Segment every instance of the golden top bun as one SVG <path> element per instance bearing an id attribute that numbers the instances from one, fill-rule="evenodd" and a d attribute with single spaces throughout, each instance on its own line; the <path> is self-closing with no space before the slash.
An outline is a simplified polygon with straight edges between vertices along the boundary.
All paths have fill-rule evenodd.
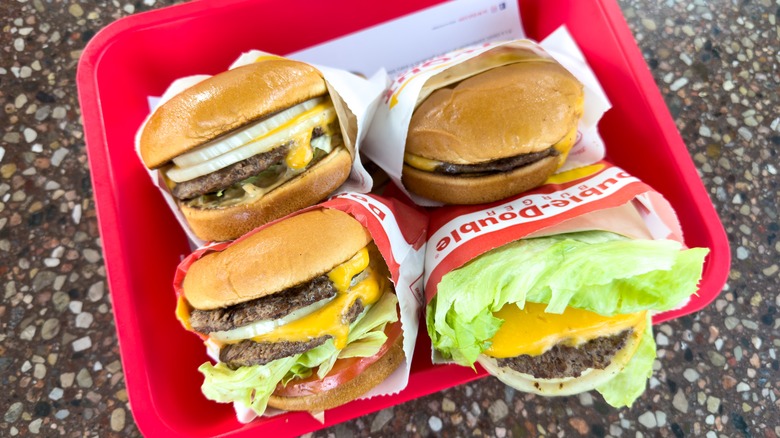
<path id="1" fill-rule="evenodd" d="M 268 406 L 289 411 L 307 411 L 316 412 L 337 407 L 352 401 L 360 397 L 389 377 L 403 362 L 405 356 L 402 345 L 403 337 L 399 335 L 396 341 L 382 357 L 353 379 L 332 389 L 311 395 L 296 397 L 283 397 L 275 395 L 271 395 L 268 402 Z"/>
<path id="2" fill-rule="evenodd" d="M 209 310 L 228 306 L 273 294 L 310 280 L 329 271 L 352 257 L 372 240 L 367 230 L 351 216 L 341 211 L 329 209 L 318 209 L 280 221 L 219 252 L 208 254 L 191 265 L 183 281 L 183 290 L 186 300 L 196 309 Z"/>
<path id="3" fill-rule="evenodd" d="M 436 90 L 419 106 L 412 116 L 407 137 L 406 152 L 426 158 L 457 164 L 475 164 L 547 149 L 560 140 L 578 123 L 582 111 L 583 87 L 575 77 L 558 63 L 550 60 L 520 62 L 494 68 L 463 80 L 454 85 Z"/>
<path id="4" fill-rule="evenodd" d="M 140 138 L 140 153 L 147 168 L 158 168 L 180 154 L 249 123 L 258 120 L 307 100 L 327 93 L 326 83 L 318 70 L 305 63 L 280 58 L 258 62 L 226 71 L 203 81 L 179 93 L 154 111 L 145 126 Z"/>
<path id="5" fill-rule="evenodd" d="M 192 231 L 203 241 L 218 241 L 233 240 L 262 225 L 312 205 L 326 198 L 348 178 L 352 167 L 352 155 L 343 147 L 338 147 L 305 172 L 260 197 L 252 198 L 247 202 L 227 207 L 213 208 L 202 208 L 190 207 L 183 203 L 179 203 L 180 208 Z"/>

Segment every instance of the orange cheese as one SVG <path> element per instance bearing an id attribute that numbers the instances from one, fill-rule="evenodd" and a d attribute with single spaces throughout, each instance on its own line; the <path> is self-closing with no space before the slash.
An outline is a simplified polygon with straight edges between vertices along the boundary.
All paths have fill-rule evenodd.
<path id="1" fill-rule="evenodd" d="M 351 259 L 333 269 L 328 275 L 337 290 L 337 296 L 320 309 L 306 316 L 277 328 L 269 333 L 252 338 L 254 342 L 306 341 L 319 337 L 329 335 L 334 339 L 335 346 L 340 349 L 346 347 L 349 330 L 349 321 L 343 321 L 343 315 L 359 298 L 364 306 L 372 304 L 380 299 L 383 289 L 380 284 L 385 280 L 375 271 L 369 267 L 369 253 L 365 247 Z M 368 276 L 350 288 L 350 284 L 353 277 L 368 268 Z"/>
<path id="2" fill-rule="evenodd" d="M 530 303 L 526 302 L 523 310 L 513 303 L 506 305 L 492 315 L 505 321 L 492 339 L 492 345 L 483 353 L 489 356 L 500 358 L 514 357 L 525 354 L 533 356 L 542 354 L 557 344 L 562 343 L 569 346 L 576 346 L 596 338 L 614 335 L 631 328 L 636 332 L 642 332 L 646 323 L 646 312 L 641 312 L 607 317 L 588 311 L 567 307 L 562 314 L 545 313 L 546 304 Z"/>
<path id="3" fill-rule="evenodd" d="M 444 164 L 444 162 L 415 155 L 408 153 L 404 153 L 404 163 L 417 169 L 429 172 L 433 172 L 440 165 Z M 567 155 L 575 143 L 577 137 L 578 129 L 576 124 L 564 137 L 555 144 L 552 147 L 562 154 L 564 160 Z"/>
<path id="4" fill-rule="evenodd" d="M 433 172 L 436 168 L 438 166 L 445 163 L 435 160 L 426 158 L 408 153 L 404 153 L 404 162 L 409 165 L 413 167 L 424 171 Z"/>
<path id="5" fill-rule="evenodd" d="M 578 128 L 579 127 L 575 126 L 568 131 L 564 137 L 555 144 L 553 146 L 557 151 L 565 155 L 569 152 L 574 145 L 577 138 Z"/>
<path id="6" fill-rule="evenodd" d="M 179 296 L 177 300 L 177 306 L 176 304 L 175 314 L 177 318 L 184 328 L 188 330 L 192 330 L 190 322 L 190 310 L 188 305 L 186 301 L 183 296 Z"/>
<path id="7" fill-rule="evenodd" d="M 311 131 L 308 131 L 303 134 L 295 138 L 294 138 L 292 147 L 286 156 L 285 161 L 288 167 L 295 170 L 300 170 L 306 167 L 313 158 L 313 150 L 311 146 Z"/>
<path id="8" fill-rule="evenodd" d="M 314 156 L 311 144 L 311 130 L 309 130 L 292 138 L 293 144 L 285 159 L 287 166 L 292 169 L 297 170 L 303 169 L 310 163 Z M 318 117 L 322 119 L 318 125 L 327 130 L 328 125 L 334 121 L 336 117 L 335 111 L 332 111 L 333 105 L 330 101 L 317 105 L 301 114 L 270 132 L 265 135 L 268 135 L 288 129 L 308 119 Z M 323 113 L 327 114 L 323 118 Z M 326 113 L 329 109 L 332 110 Z"/>

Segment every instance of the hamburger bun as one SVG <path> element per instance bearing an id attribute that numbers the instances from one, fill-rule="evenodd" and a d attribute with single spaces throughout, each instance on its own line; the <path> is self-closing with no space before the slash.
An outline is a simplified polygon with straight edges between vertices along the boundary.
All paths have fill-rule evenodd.
<path id="1" fill-rule="evenodd" d="M 421 169 L 411 161 L 406 161 L 401 180 L 410 191 L 440 202 L 459 204 L 470 204 L 494 201 L 541 185 L 563 162 L 576 137 L 577 124 L 583 113 L 583 87 L 572 74 L 555 61 L 539 58 L 496 67 L 433 91 L 418 107 L 412 116 L 407 137 L 405 153 L 430 164 Z M 478 165 L 512 157 L 541 152 L 551 148 L 556 149 L 538 165 L 524 165 L 505 172 L 444 173 L 435 171 L 436 163 L 462 165 Z"/>
<path id="2" fill-rule="evenodd" d="M 338 148 L 306 171 L 290 181 L 264 195 L 236 205 L 213 209 L 196 208 L 181 203 L 180 208 L 193 232 L 203 240 L 210 241 L 222 241 L 236 238 L 259 226 L 314 204 L 326 198 L 340 186 L 349 176 L 352 165 L 352 157 L 346 148 Z"/>
<path id="3" fill-rule="evenodd" d="M 198 368 L 206 376 L 201 388 L 206 397 L 219 402 L 240 402 L 262 416 L 267 405 L 286 410 L 321 411 L 341 405 L 361 396 L 382 382 L 404 362 L 403 335 L 398 309 L 398 301 L 387 264 L 366 228 L 348 213 L 320 207 L 272 223 L 211 253 L 195 255 L 182 271 L 184 275 L 175 286 L 179 295 L 176 313 L 184 327 L 204 338 L 216 365 L 208 362 Z M 341 353 L 351 347 L 348 354 L 341 358 Z M 247 373 L 256 376 L 247 380 Z M 224 391 L 231 395 L 223 398 Z"/>
<path id="4" fill-rule="evenodd" d="M 233 244 L 224 250 L 204 256 L 190 266 L 182 285 L 184 296 L 194 309 L 209 310 L 233 305 L 276 293 L 319 276 L 348 260 L 372 241 L 368 231 L 349 214 L 334 209 L 317 209 L 297 215 L 275 223 Z"/>
<path id="5" fill-rule="evenodd" d="M 290 397 L 271 395 L 268 402 L 268 406 L 289 411 L 304 411 L 317 412 L 337 407 L 352 401 L 362 396 L 388 378 L 402 364 L 405 359 L 403 348 L 403 336 L 398 336 L 392 346 L 375 362 L 354 378 L 331 389 L 306 396 Z"/>
<path id="6" fill-rule="evenodd" d="M 561 165 L 562 160 L 560 156 L 549 157 L 528 165 L 520 167 L 505 173 L 494 173 L 483 176 L 467 177 L 454 177 L 420 170 L 405 164 L 403 168 L 403 181 L 407 188 L 421 196 L 449 204 L 482 204 L 505 198 L 531 189 L 544 183 L 551 174 Z"/>
<path id="7" fill-rule="evenodd" d="M 492 375 L 496 377 L 504 383 L 520 391 L 547 396 L 567 396 L 593 390 L 612 379 L 622 371 L 637 351 L 643 332 L 633 331 L 627 338 L 624 345 L 612 358 L 608 366 L 602 369 L 591 369 L 576 377 L 570 377 L 549 379 L 536 377 L 530 374 L 519 372 L 508 367 L 501 367 L 495 358 L 483 354 L 478 357 L 477 361 Z"/>
<path id="8" fill-rule="evenodd" d="M 325 95 L 328 91 L 321 73 L 313 67 L 301 62 L 278 58 L 250 64 L 226 71 L 200 82 L 176 95 L 155 110 L 145 125 L 140 138 L 140 153 L 145 164 L 152 169 L 159 168 L 177 156 L 251 122 L 255 121 L 315 97 Z"/>
<path id="9" fill-rule="evenodd" d="M 226 71 L 202 81 L 172 97 L 153 112 L 139 136 L 139 153 L 149 169 L 158 169 L 193 233 L 203 241 L 223 241 L 235 239 L 258 226 L 319 202 L 335 191 L 349 177 L 354 157 L 351 133 L 342 133 L 340 117 L 352 117 L 334 106 L 333 101 L 341 102 L 337 95 L 330 96 L 327 84 L 319 71 L 308 64 L 280 58 L 267 59 Z"/>

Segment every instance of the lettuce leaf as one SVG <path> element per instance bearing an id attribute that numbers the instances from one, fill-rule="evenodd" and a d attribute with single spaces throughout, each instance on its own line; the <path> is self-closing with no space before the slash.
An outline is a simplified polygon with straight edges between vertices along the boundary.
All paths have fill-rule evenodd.
<path id="1" fill-rule="evenodd" d="M 398 300 L 395 294 L 384 294 L 377 303 L 372 305 L 357 317 L 350 327 L 345 349 L 337 350 L 332 340 L 304 354 L 313 356 L 307 363 L 301 364 L 305 367 L 312 368 L 318 367 L 317 374 L 319 378 L 324 378 L 330 371 L 337 360 L 342 358 L 357 357 L 369 357 L 375 355 L 387 339 L 384 330 L 386 323 L 398 321 L 396 308 Z"/>
<path id="2" fill-rule="evenodd" d="M 398 321 L 398 314 L 397 310 L 398 300 L 396 294 L 385 294 L 353 323 L 348 336 L 348 345 L 361 340 L 364 340 L 373 333 L 378 333 L 382 334 L 386 324 Z M 377 351 L 384 342 L 385 337 L 377 347 Z M 374 353 L 366 356 L 372 356 L 376 351 Z M 340 357 L 346 357 L 341 354 Z"/>
<path id="3" fill-rule="evenodd" d="M 336 348 L 332 339 L 328 339 L 325 343 L 302 354 L 297 362 L 293 366 L 281 382 L 285 385 L 290 381 L 299 378 L 306 378 L 310 376 L 314 368 L 323 368 L 323 364 L 329 362 L 338 350 Z M 328 366 L 328 370 L 332 367 L 332 363 Z"/>
<path id="4" fill-rule="evenodd" d="M 336 348 L 332 339 L 313 349 L 301 354 L 272 361 L 267 364 L 239 368 L 233 371 L 221 362 L 214 365 L 207 361 L 198 368 L 205 378 L 201 390 L 207 398 L 219 402 L 227 403 L 238 401 L 251 408 L 258 415 L 263 415 L 269 398 L 280 381 L 285 385 L 294 379 L 310 377 L 316 368 L 319 378 L 324 377 L 332 368 L 337 359 L 345 357 L 367 357 L 375 355 L 387 339 L 384 330 L 387 323 L 398 321 L 396 294 L 384 294 L 379 301 L 362 313 L 351 325 L 346 347 L 341 350 Z"/>
<path id="5" fill-rule="evenodd" d="M 203 393 L 208 399 L 224 403 L 239 401 L 251 408 L 260 415 L 265 411 L 269 397 L 273 392 L 277 384 L 285 375 L 300 356 L 296 355 L 286 358 L 276 360 L 262 366 L 242 367 L 236 370 L 232 370 L 223 363 L 219 363 L 214 366 L 208 361 L 198 368 L 205 378 L 201 388 Z"/>
<path id="6" fill-rule="evenodd" d="M 444 276 L 438 287 L 437 294 L 426 309 L 426 323 L 433 345 L 443 356 L 465 366 L 473 366 L 479 354 L 490 346 L 490 341 L 503 322 L 492 314 L 508 303 L 515 303 L 522 308 L 526 301 L 547 304 L 546 313 L 561 313 L 568 306 L 608 316 L 647 310 L 662 311 L 673 309 L 696 291 L 707 249 L 697 248 L 684 250 L 678 242 L 667 240 L 634 240 L 612 233 L 600 231 L 589 231 L 516 241 L 491 251 Z M 626 374 L 636 378 L 640 372 Z"/>
<path id="7" fill-rule="evenodd" d="M 648 321 L 648 326 L 641 338 L 635 354 L 622 371 L 608 382 L 595 388 L 602 395 L 606 402 L 615 407 L 630 407 L 637 398 L 645 391 L 647 380 L 651 377 L 653 370 L 653 363 L 656 357 L 656 345 L 654 341 L 651 321 Z"/>

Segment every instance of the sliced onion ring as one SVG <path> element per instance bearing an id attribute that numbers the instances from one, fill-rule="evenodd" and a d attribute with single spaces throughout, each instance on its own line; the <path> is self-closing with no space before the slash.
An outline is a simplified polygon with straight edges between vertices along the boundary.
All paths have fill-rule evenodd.
<path id="1" fill-rule="evenodd" d="M 278 130 L 262 138 L 204 162 L 193 166 L 183 168 L 175 167 L 168 170 L 167 177 L 173 181 L 178 183 L 191 180 L 221 169 L 258 154 L 269 151 L 274 148 L 283 144 L 291 139 L 326 123 L 335 115 L 335 109 L 331 107 L 323 111 L 315 114 L 303 121 L 287 129 Z"/>
<path id="2" fill-rule="evenodd" d="M 216 139 L 174 158 L 173 162 L 178 167 L 187 167 L 202 163 L 243 145 L 278 128 L 303 113 L 324 102 L 325 98 L 314 98 L 284 110 L 271 117 L 261 120 L 239 130 Z"/>

